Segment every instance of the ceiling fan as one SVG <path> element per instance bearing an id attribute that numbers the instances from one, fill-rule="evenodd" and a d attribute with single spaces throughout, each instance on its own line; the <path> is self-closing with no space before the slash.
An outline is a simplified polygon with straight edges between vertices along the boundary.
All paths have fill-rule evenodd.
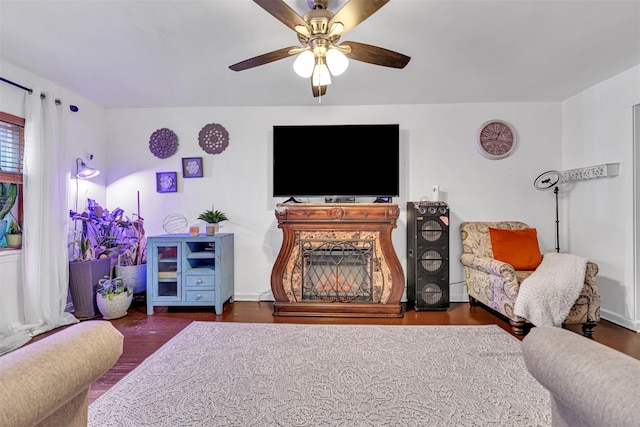
<path id="1" fill-rule="evenodd" d="M 240 71 L 259 66 L 295 55 L 294 70 L 302 77 L 311 79 L 312 92 L 314 97 L 322 96 L 331 82 L 331 75 L 339 75 L 346 70 L 350 59 L 393 68 L 404 68 L 411 58 L 403 54 L 379 47 L 358 42 L 346 41 L 338 44 L 340 37 L 358 25 L 386 4 L 390 0 L 350 0 L 335 14 L 327 9 L 330 0 L 306 0 L 311 10 L 302 17 L 282 0 L 252 0 L 277 19 L 296 32 L 300 46 L 290 46 L 245 60 L 229 66 L 232 71 Z"/>

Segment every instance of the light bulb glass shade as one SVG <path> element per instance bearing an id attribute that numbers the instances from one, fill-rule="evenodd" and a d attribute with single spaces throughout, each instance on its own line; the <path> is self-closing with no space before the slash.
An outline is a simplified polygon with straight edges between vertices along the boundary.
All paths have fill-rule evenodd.
<path id="1" fill-rule="evenodd" d="M 327 65 L 332 75 L 337 76 L 341 75 L 348 67 L 349 63 L 348 59 L 339 49 L 332 48 L 327 51 L 326 58 Z"/>
<path id="2" fill-rule="evenodd" d="M 329 70 L 326 64 L 322 61 L 318 61 L 313 71 L 312 80 L 312 86 L 325 86 L 331 84 L 331 78 Z"/>
<path id="3" fill-rule="evenodd" d="M 313 72 L 315 63 L 315 59 L 313 53 L 309 50 L 305 50 L 299 54 L 294 62 L 293 67 L 294 70 L 300 77 L 307 78 L 311 77 Z"/>
<path id="4" fill-rule="evenodd" d="M 77 171 L 76 172 L 76 177 L 82 179 L 90 179 L 95 177 L 99 175 L 100 171 L 96 169 L 89 167 L 82 159 L 78 158 L 76 160 Z"/>
<path id="5" fill-rule="evenodd" d="M 344 31 L 344 26 L 341 22 L 337 22 L 332 25 L 332 26 L 327 36 L 329 38 L 335 35 L 340 34 Z"/>

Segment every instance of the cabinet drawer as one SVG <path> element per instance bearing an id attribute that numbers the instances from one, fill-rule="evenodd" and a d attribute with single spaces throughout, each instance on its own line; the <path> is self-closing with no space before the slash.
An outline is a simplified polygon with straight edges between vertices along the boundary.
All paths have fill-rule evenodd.
<path id="1" fill-rule="evenodd" d="M 200 301 L 213 303 L 215 299 L 215 295 L 214 291 L 197 291 L 186 291 L 186 296 L 185 300 L 188 302 L 198 302 Z"/>
<path id="2" fill-rule="evenodd" d="M 214 275 L 187 275 L 186 278 L 185 283 L 187 287 L 208 287 L 212 288 L 214 285 Z"/>

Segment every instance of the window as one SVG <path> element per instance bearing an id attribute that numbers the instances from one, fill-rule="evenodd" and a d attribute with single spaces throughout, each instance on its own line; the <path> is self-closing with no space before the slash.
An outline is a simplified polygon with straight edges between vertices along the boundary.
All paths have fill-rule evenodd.
<path id="1" fill-rule="evenodd" d="M 5 113 L 0 112 L 0 185 L 2 185 L 2 190 L 0 193 L 0 211 L 6 203 L 10 196 L 17 188 L 17 194 L 16 201 L 11 210 L 11 215 L 5 214 L 5 218 L 0 218 L 10 220 L 12 215 L 21 225 L 23 217 L 22 193 L 23 175 L 24 141 L 24 131 L 25 119 Z"/>

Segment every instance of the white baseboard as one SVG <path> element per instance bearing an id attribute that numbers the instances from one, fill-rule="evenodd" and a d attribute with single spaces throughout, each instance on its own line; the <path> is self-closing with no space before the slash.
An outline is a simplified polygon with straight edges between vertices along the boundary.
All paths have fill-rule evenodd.
<path id="1" fill-rule="evenodd" d="M 601 308 L 601 318 L 621 326 L 631 330 L 635 332 L 640 333 L 640 322 L 637 320 L 628 319 L 621 316 L 615 313 L 605 310 Z"/>
<path id="2" fill-rule="evenodd" d="M 450 285 L 450 302 L 469 302 L 467 291 L 466 293 L 466 282 L 456 283 Z"/>
<path id="3" fill-rule="evenodd" d="M 261 293 L 249 293 L 243 294 L 235 293 L 234 297 L 234 301 L 258 302 L 263 301 L 276 301 L 270 289 Z"/>

